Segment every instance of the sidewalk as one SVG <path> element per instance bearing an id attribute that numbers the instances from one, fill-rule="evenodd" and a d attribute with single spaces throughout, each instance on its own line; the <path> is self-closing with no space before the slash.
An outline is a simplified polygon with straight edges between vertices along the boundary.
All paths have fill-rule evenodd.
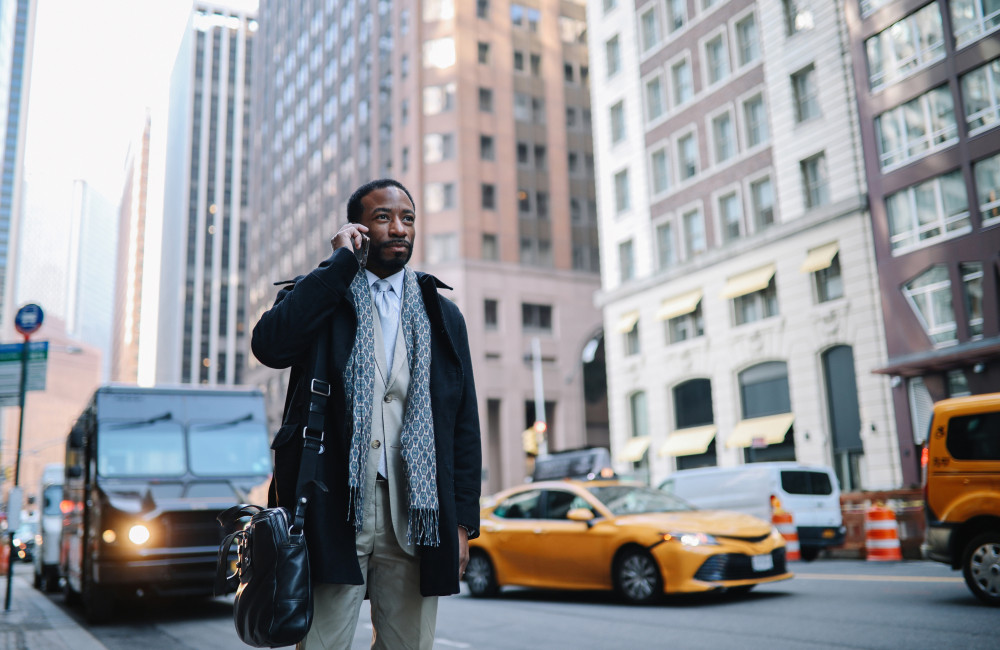
<path id="1" fill-rule="evenodd" d="M 5 611 L 0 603 L 0 650 L 108 650 L 93 635 L 32 586 L 30 566 L 27 571 L 15 571 L 10 611 Z M 0 581 L 0 593 L 5 603 L 7 585 L 6 576 L 1 576 Z"/>

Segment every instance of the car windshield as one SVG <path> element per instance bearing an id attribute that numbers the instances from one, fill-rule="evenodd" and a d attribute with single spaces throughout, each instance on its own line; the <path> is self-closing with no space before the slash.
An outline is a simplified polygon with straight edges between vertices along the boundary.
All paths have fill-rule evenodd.
<path id="1" fill-rule="evenodd" d="M 271 468 L 271 457 L 267 430 L 260 422 L 247 421 L 231 423 L 213 424 L 205 423 L 192 426 L 189 431 L 189 455 L 192 472 L 200 476 L 225 477 L 267 474 Z"/>
<path id="2" fill-rule="evenodd" d="M 605 505 L 615 515 L 620 515 L 663 512 L 692 511 L 693 507 L 682 500 L 668 493 L 645 486 L 617 485 L 608 486 L 592 486 L 587 488 L 589 492 Z"/>

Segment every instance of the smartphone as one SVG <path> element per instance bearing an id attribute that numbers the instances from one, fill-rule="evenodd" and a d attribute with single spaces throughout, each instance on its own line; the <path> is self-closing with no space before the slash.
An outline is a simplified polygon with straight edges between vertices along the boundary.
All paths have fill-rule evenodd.
<path id="1" fill-rule="evenodd" d="M 362 233 L 361 235 L 362 241 L 360 247 L 354 250 L 356 257 L 361 268 L 365 268 L 367 261 L 370 243 L 370 238 Z"/>

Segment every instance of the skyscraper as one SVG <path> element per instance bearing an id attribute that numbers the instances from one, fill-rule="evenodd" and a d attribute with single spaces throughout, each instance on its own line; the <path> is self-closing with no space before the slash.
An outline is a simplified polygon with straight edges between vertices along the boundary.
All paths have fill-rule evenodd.
<path id="1" fill-rule="evenodd" d="M 677 469 L 773 460 L 793 460 L 834 465 L 844 489 L 898 486 L 900 476 L 887 379 L 871 374 L 885 359 L 861 149 L 844 18 L 839 4 L 755 0 L 588 0 L 603 263 L 601 303 L 605 310 L 612 445 L 619 470 L 648 475 L 655 483 Z"/>
<path id="2" fill-rule="evenodd" d="M 150 136 L 150 116 L 147 110 L 139 137 L 131 146 L 126 163 L 126 176 L 119 209 L 118 236 L 113 327 L 111 377 L 112 381 L 136 383 L 138 374 L 139 334 L 142 300 L 143 272 L 146 226 Z"/>
<path id="3" fill-rule="evenodd" d="M 0 127 L 4 128 L 0 141 L 0 337 L 15 336 L 11 319 L 14 313 L 13 299 L 19 222 L 23 206 L 23 166 L 36 6 L 35 0 L 0 0 Z"/>
<path id="4" fill-rule="evenodd" d="M 171 75 L 167 157 L 165 178 L 156 370 L 156 383 L 241 384 L 248 341 L 245 336 L 245 259 L 249 137 L 250 69 L 256 25 L 256 0 L 195 3 Z"/>
<path id="5" fill-rule="evenodd" d="M 1000 10 L 991 0 L 938 0 L 931 2 L 904 2 L 897 0 L 849 0 L 845 3 L 864 149 L 888 359 L 877 371 L 890 379 L 906 484 L 921 481 L 920 450 L 928 435 L 933 402 L 949 397 L 998 391 L 1000 384 L 1000 283 L 997 252 L 1000 248 Z"/>
<path id="6" fill-rule="evenodd" d="M 435 274 L 456 289 L 445 293 L 460 305 L 467 319 L 483 429 L 486 490 L 522 481 L 526 470 L 521 434 L 537 417 L 530 357 L 534 338 L 538 338 L 550 450 L 607 443 L 606 427 L 587 425 L 581 356 L 588 343 L 601 334 L 601 319 L 591 297 L 598 286 L 597 233 L 590 120 L 585 8 L 580 2 L 544 0 L 521 4 L 504 0 L 457 3 L 452 0 L 314 0 L 298 3 L 262 1 L 254 74 L 253 166 L 251 171 L 250 322 L 272 304 L 275 283 L 308 271 L 330 254 L 330 239 L 346 219 L 345 206 L 352 190 L 367 180 L 388 175 L 401 181 L 414 194 L 419 222 L 412 266 Z M 252 381 L 268 385 L 273 400 L 280 401 L 283 379 L 251 364 Z"/>

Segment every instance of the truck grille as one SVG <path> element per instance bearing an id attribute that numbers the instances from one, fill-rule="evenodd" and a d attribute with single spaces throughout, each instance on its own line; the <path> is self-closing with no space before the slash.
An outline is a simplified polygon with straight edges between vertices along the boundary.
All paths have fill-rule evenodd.
<path id="1" fill-rule="evenodd" d="M 193 511 L 189 512 L 172 512 L 164 513 L 160 518 L 160 524 L 164 533 L 164 547 L 179 548 L 213 546 L 217 547 L 221 542 L 224 536 L 224 530 L 216 520 L 214 511 Z"/>
<path id="2" fill-rule="evenodd" d="M 754 571 L 751 565 L 751 559 L 749 555 L 736 553 L 715 555 L 707 559 L 693 577 L 698 580 L 711 582 L 760 578 L 779 575 L 786 572 L 785 548 L 779 548 L 772 551 L 773 567 L 770 571 L 762 572 Z"/>

